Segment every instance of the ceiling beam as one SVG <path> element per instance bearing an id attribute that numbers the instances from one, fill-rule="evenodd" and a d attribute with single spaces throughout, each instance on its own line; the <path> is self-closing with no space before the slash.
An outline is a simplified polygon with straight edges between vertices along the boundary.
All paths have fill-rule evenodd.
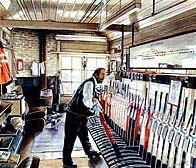
<path id="1" fill-rule="evenodd" d="M 129 20 L 130 24 L 134 24 L 134 31 L 137 32 L 138 32 L 140 28 L 139 23 L 138 25 L 139 19 L 138 12 L 135 12 L 129 15 Z M 136 23 L 138 24 L 135 24 Z"/>
<path id="2" fill-rule="evenodd" d="M 108 27 L 113 24 L 115 24 L 119 21 L 123 19 L 121 18 L 125 18 L 127 17 L 132 13 L 138 11 L 141 7 L 141 0 L 133 0 L 133 1 L 124 7 L 120 9 L 120 10 L 115 13 L 110 17 L 106 19 L 106 22 L 105 22 L 101 24 L 100 23 L 99 30 L 101 31 L 105 30 Z"/>
<path id="3" fill-rule="evenodd" d="M 113 24 L 111 25 L 104 30 L 111 31 L 122 31 L 122 25 L 118 24 Z M 124 32 L 132 32 L 133 28 L 132 30 L 132 25 L 124 25 Z M 138 30 L 135 26 L 134 28 L 135 30 L 133 31 L 138 32 L 139 32 L 139 28 Z"/>
<path id="4" fill-rule="evenodd" d="M 92 23 L 68 23 L 64 22 L 46 21 L 36 21 L 12 20 L 0 20 L 0 27 L 5 27 L 20 28 L 37 29 L 55 30 L 72 30 L 89 31 L 98 31 L 98 24 Z"/>

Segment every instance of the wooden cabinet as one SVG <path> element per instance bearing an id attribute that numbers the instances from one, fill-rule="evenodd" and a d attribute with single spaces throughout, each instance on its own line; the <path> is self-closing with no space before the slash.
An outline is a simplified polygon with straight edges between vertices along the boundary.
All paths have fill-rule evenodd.
<path id="1" fill-rule="evenodd" d="M 10 102 L 11 103 L 13 103 L 12 108 L 11 116 L 12 115 L 22 115 L 25 111 L 25 97 L 22 95 L 21 95 L 14 97 L 10 97 L 6 96 L 2 97 L 2 99 Z"/>
<path id="2" fill-rule="evenodd" d="M 5 101 L 1 101 L 0 106 L 0 125 L 5 121 L 11 112 L 11 109 L 12 103 Z"/>
<path id="3" fill-rule="evenodd" d="M 9 152 L 12 154 L 17 154 L 19 150 L 21 144 L 22 138 L 22 133 L 20 130 L 16 130 L 8 126 L 9 124 L 7 120 L 8 116 L 9 116 L 12 114 L 12 110 L 13 104 L 12 102 L 7 100 L 3 100 L 0 105 L 0 151 L 4 151 Z M 19 99 L 18 102 L 19 100 L 21 101 L 23 99 Z"/>

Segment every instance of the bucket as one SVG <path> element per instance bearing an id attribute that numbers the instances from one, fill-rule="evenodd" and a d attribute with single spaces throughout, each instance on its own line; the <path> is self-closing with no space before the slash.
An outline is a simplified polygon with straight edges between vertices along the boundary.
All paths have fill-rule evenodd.
<path id="1" fill-rule="evenodd" d="M 47 106 L 51 106 L 53 102 L 53 96 L 52 89 L 42 89 L 40 92 L 40 99 L 42 100 L 43 104 L 43 105 Z"/>
<path id="2" fill-rule="evenodd" d="M 52 106 L 53 100 L 53 96 L 49 97 L 42 98 L 44 97 L 40 98 L 42 100 L 43 104 L 43 105 L 48 106 Z"/>
<path id="3" fill-rule="evenodd" d="M 42 89 L 40 93 L 40 97 L 49 97 L 53 96 L 52 89 Z"/>

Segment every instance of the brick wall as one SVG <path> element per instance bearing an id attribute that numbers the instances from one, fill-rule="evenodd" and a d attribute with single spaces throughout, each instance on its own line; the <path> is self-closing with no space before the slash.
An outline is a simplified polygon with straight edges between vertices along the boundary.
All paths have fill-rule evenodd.
<path id="1" fill-rule="evenodd" d="M 57 47 L 56 41 L 55 38 L 55 33 L 49 33 L 48 35 L 47 33 L 46 42 L 46 58 L 47 76 L 53 76 L 57 74 L 58 66 L 58 61 L 57 57 L 58 58 L 56 53 L 53 53 L 57 51 L 56 47 Z"/>
<path id="2" fill-rule="evenodd" d="M 39 62 L 39 43 L 38 34 L 36 31 L 19 29 L 14 29 L 13 32 L 13 40 L 12 38 L 14 52 L 16 60 L 17 59 L 22 59 L 23 61 L 23 70 L 18 72 L 20 73 L 16 75 L 18 76 L 16 77 L 31 77 L 31 70 L 30 70 L 32 62 Z"/>
<path id="3" fill-rule="evenodd" d="M 17 77 L 32 77 L 31 73 L 31 69 L 32 62 L 39 62 L 39 38 L 38 33 L 36 30 L 18 29 L 14 29 L 13 32 L 13 45 L 15 57 L 17 59 L 21 59 L 23 60 L 24 68 L 21 72 L 20 70 L 18 75 L 17 73 Z M 57 70 L 56 70 L 58 63 L 57 58 L 57 54 L 56 54 L 50 52 L 56 51 L 56 45 L 55 34 L 53 33 L 49 33 L 46 38 L 46 72 L 47 76 L 52 76 L 56 74 Z"/>
<path id="4" fill-rule="evenodd" d="M 24 69 L 17 74 L 17 77 L 32 77 L 31 71 L 30 67 L 31 69 L 32 62 L 36 62 L 39 63 L 39 36 L 37 30 L 18 29 L 14 29 L 13 32 L 13 45 L 15 57 L 17 59 L 22 59 L 24 64 Z M 56 33 L 50 32 L 48 32 L 46 38 L 46 75 L 48 76 L 52 76 L 56 75 L 60 67 L 59 66 L 59 58 L 57 53 L 55 53 L 57 50 L 57 42 L 55 39 Z M 61 47 L 60 51 L 65 52 L 71 52 L 75 51 L 80 52 L 86 51 L 84 52 L 99 53 L 106 53 L 108 52 L 107 43 L 95 43 L 76 42 L 70 42 L 61 41 L 61 45 L 58 46 Z"/>

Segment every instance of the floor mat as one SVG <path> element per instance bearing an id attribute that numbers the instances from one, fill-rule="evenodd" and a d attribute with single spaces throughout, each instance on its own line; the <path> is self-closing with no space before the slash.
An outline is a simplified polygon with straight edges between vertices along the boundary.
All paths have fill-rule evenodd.
<path id="1" fill-rule="evenodd" d="M 63 122 L 61 123 L 60 124 L 58 130 L 51 128 L 50 122 L 49 124 L 48 124 L 42 133 L 41 133 L 35 138 L 31 153 L 53 152 L 62 152 L 64 141 L 64 122 Z M 73 151 L 79 151 L 83 149 L 81 144 L 78 138 L 77 137 L 74 147 Z"/>

